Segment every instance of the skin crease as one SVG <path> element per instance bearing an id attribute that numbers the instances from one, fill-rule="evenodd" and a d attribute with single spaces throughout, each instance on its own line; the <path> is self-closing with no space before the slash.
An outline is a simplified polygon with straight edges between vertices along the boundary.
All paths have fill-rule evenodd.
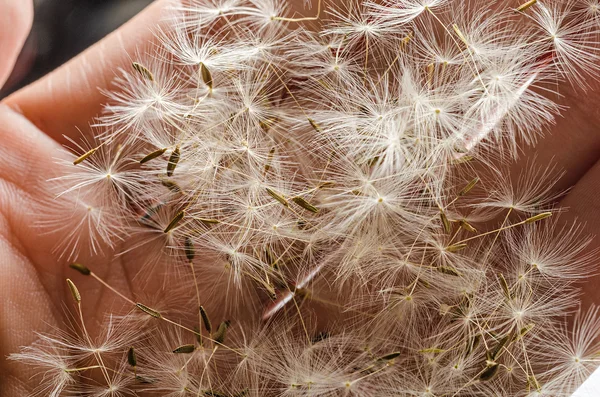
<path id="1" fill-rule="evenodd" d="M 5 99 L 0 105 L 0 140 L 2 147 L 0 158 L 0 396 L 22 397 L 34 388 L 39 380 L 31 379 L 32 369 L 5 359 L 8 355 L 35 341 L 34 332 L 48 332 L 61 327 L 65 320 L 65 304 L 72 308 L 65 277 L 73 278 L 83 296 L 83 307 L 86 324 L 93 334 L 94 325 L 108 312 L 122 312 L 130 308 L 97 283 L 68 269 L 65 262 L 56 260 L 51 251 L 60 234 L 41 234 L 34 228 L 39 208 L 54 199 L 46 188 L 46 181 L 60 172 L 55 162 L 56 151 L 64 141 L 63 135 L 77 137 L 79 129 L 85 130 L 94 116 L 98 114 L 105 99 L 97 88 L 108 88 L 116 68 L 131 63 L 127 54 L 134 54 L 140 45 L 153 39 L 149 28 L 164 19 L 166 1 L 157 1 L 130 22 L 76 58 L 49 75 Z M 557 191 L 572 187 L 560 203 L 570 208 L 559 220 L 569 223 L 576 219 L 585 221 L 585 231 L 592 235 L 600 230 L 600 120 L 598 83 L 592 82 L 586 94 L 561 87 L 561 104 L 570 107 L 564 118 L 558 116 L 556 125 L 549 128 L 534 150 L 525 147 L 519 161 L 512 167 L 515 175 L 527 162 L 528 154 L 536 153 L 538 164 L 555 163 L 567 173 L 557 186 Z M 0 86 L 4 83 L 31 26 L 32 8 L 30 2 L 17 0 L 0 0 Z M 108 252 L 105 257 L 90 259 L 86 263 L 117 289 L 129 296 L 136 296 L 135 283 L 131 283 L 132 263 L 125 257 L 114 257 Z M 600 278 L 590 276 L 598 270 L 591 267 L 589 280 L 582 286 L 586 305 L 600 300 Z M 592 246 L 600 249 L 600 239 L 594 239 Z M 295 5 L 302 11 L 302 0 Z M 314 9 L 304 13 L 312 16 Z"/>

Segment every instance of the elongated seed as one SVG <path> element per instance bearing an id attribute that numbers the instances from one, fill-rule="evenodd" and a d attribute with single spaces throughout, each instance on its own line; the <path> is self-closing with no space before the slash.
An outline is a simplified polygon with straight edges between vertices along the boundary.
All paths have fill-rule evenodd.
<path id="1" fill-rule="evenodd" d="M 195 256 L 195 251 L 194 244 L 192 240 L 189 236 L 186 236 L 184 242 L 184 250 L 186 257 L 189 261 L 193 261 L 193 260 Z"/>
<path id="2" fill-rule="evenodd" d="M 541 220 L 545 219 L 552 216 L 552 212 L 544 212 L 531 217 L 527 219 L 526 219 L 524 223 L 529 224 L 534 223 Z"/>
<path id="3" fill-rule="evenodd" d="M 460 29 L 457 24 L 453 24 L 453 26 L 452 26 L 454 31 L 457 35 L 461 41 L 463 41 L 464 44 L 468 45 L 466 38 Z"/>
<path id="4" fill-rule="evenodd" d="M 308 119 L 308 120 L 310 124 L 315 131 L 320 133 L 322 132 L 320 127 L 313 119 L 309 118 Z"/>
<path id="5" fill-rule="evenodd" d="M 173 174 L 178 163 L 180 159 L 180 150 L 179 146 L 176 146 L 176 147 L 171 154 L 167 164 L 167 176 L 171 177 Z"/>
<path id="6" fill-rule="evenodd" d="M 269 188 L 266 188 L 267 193 L 276 200 L 280 203 L 286 207 L 289 207 L 289 203 L 288 202 L 284 197 L 273 190 Z"/>
<path id="7" fill-rule="evenodd" d="M 303 198 L 301 197 L 296 197 L 292 198 L 292 201 L 304 209 L 314 213 L 318 213 L 319 209 L 311 204 Z"/>
<path id="8" fill-rule="evenodd" d="M 517 7 L 516 11 L 521 12 L 523 12 L 537 3 L 537 0 L 530 0 L 518 7 Z"/>
<path id="9" fill-rule="evenodd" d="M 221 344 L 224 342 L 226 335 L 227 328 L 229 327 L 230 322 L 228 321 L 223 321 L 219 326 L 216 332 L 213 336 L 214 341 Z"/>
<path id="10" fill-rule="evenodd" d="M 128 362 L 130 366 L 136 367 L 137 365 L 137 360 L 135 351 L 133 346 L 131 346 L 128 351 L 127 356 Z"/>
<path id="11" fill-rule="evenodd" d="M 460 277 L 462 275 L 461 274 L 458 270 L 451 266 L 440 266 L 436 268 L 438 271 L 444 274 Z"/>
<path id="12" fill-rule="evenodd" d="M 469 232 L 476 233 L 477 231 L 474 227 L 465 220 L 464 219 L 459 221 L 460 227 Z"/>
<path id="13" fill-rule="evenodd" d="M 177 214 L 175 216 L 171 221 L 168 226 L 164 229 L 164 233 L 168 233 L 179 224 L 180 221 L 184 218 L 185 214 L 186 214 L 184 210 L 182 211 L 181 211 Z"/>
<path id="14" fill-rule="evenodd" d="M 66 281 L 68 285 L 71 292 L 72 296 L 76 303 L 80 303 L 81 301 L 81 296 L 75 284 L 70 279 L 66 279 Z"/>
<path id="15" fill-rule="evenodd" d="M 147 314 L 155 318 L 162 318 L 162 315 L 157 311 L 148 307 L 145 305 L 141 303 L 136 303 L 136 307 Z"/>
<path id="16" fill-rule="evenodd" d="M 505 278 L 502 273 L 499 273 L 498 276 L 502 289 L 507 300 L 510 301 L 511 299 L 511 295 L 509 286 Z"/>
<path id="17" fill-rule="evenodd" d="M 440 218 L 442 223 L 444 227 L 445 232 L 449 234 L 450 232 L 451 234 L 452 228 L 450 222 L 447 217 L 444 211 L 442 209 L 440 212 Z"/>
<path id="18" fill-rule="evenodd" d="M 80 164 L 92 155 L 99 149 L 97 148 L 93 148 L 73 161 L 73 164 L 76 165 Z"/>
<path id="19" fill-rule="evenodd" d="M 132 62 L 132 67 L 144 78 L 151 81 L 155 81 L 154 76 L 150 71 L 150 70 L 141 64 L 137 62 Z"/>
<path id="20" fill-rule="evenodd" d="M 494 360 L 498 357 L 498 355 L 502 350 L 512 339 L 512 335 L 513 334 L 509 333 L 501 339 L 500 340 L 497 345 L 490 353 L 490 357 L 493 361 Z"/>
<path id="21" fill-rule="evenodd" d="M 197 218 L 195 218 L 199 221 L 204 224 L 208 226 L 218 224 L 220 223 L 220 221 L 215 219 Z"/>
<path id="22" fill-rule="evenodd" d="M 463 196 L 470 192 L 479 182 L 480 180 L 480 178 L 476 177 L 467 184 L 458 194 L 459 196 Z"/>
<path id="23" fill-rule="evenodd" d="M 173 350 L 173 353 L 180 354 L 184 354 L 193 353 L 195 350 L 195 345 L 191 344 L 187 344 L 178 347 Z"/>
<path id="24" fill-rule="evenodd" d="M 468 246 L 467 245 L 466 243 L 457 243 L 459 244 L 454 244 L 447 247 L 446 246 L 446 251 L 449 252 L 456 252 L 464 249 Z"/>
<path id="25" fill-rule="evenodd" d="M 211 73 L 207 66 L 203 63 L 200 63 L 200 67 L 201 75 L 203 81 L 209 88 L 211 91 L 213 88 L 213 78 Z"/>
<path id="26" fill-rule="evenodd" d="M 378 361 L 389 361 L 394 359 L 400 356 L 402 354 L 399 352 L 395 352 L 384 355 L 376 360 Z"/>
<path id="27" fill-rule="evenodd" d="M 143 164 L 149 161 L 159 157 L 164 154 L 167 150 L 169 148 L 163 148 L 161 149 L 160 149 L 150 153 L 140 160 L 140 164 Z"/>
<path id="28" fill-rule="evenodd" d="M 492 364 L 487 366 L 487 368 L 483 371 L 479 377 L 479 380 L 483 382 L 489 381 L 491 380 L 497 375 L 499 367 L 499 364 L 495 363 Z"/>
<path id="29" fill-rule="evenodd" d="M 203 324 L 207 332 L 211 333 L 212 331 L 212 325 L 208 315 L 206 311 L 203 306 L 200 306 L 199 309 L 200 314 L 203 322 Z"/>
<path id="30" fill-rule="evenodd" d="M 71 268 L 78 271 L 79 272 L 84 275 L 90 275 L 91 273 L 91 271 L 85 265 L 78 263 L 72 263 L 68 266 Z"/>

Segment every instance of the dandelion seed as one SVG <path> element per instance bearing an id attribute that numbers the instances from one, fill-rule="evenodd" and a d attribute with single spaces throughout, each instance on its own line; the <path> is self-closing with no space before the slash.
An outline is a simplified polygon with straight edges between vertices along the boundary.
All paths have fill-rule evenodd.
<path id="1" fill-rule="evenodd" d="M 477 231 L 473 226 L 466 221 L 466 220 L 463 219 L 459 221 L 461 228 L 469 232 L 476 233 Z"/>
<path id="2" fill-rule="evenodd" d="M 322 132 L 320 127 L 316 122 L 316 121 L 310 118 L 308 118 L 308 120 L 313 129 L 317 132 L 320 133 Z"/>
<path id="3" fill-rule="evenodd" d="M 150 161 L 163 155 L 168 149 L 169 148 L 163 148 L 150 153 L 140 160 L 140 164 L 144 164 Z"/>
<path id="4" fill-rule="evenodd" d="M 479 379 L 482 382 L 486 382 L 491 380 L 495 378 L 498 373 L 498 370 L 500 366 L 496 363 L 492 363 L 491 365 L 488 365 L 486 369 L 480 374 Z"/>
<path id="5" fill-rule="evenodd" d="M 531 217 L 525 220 L 524 223 L 527 224 L 535 223 L 536 222 L 550 217 L 553 215 L 552 212 L 544 212 Z"/>
<path id="6" fill-rule="evenodd" d="M 176 147 L 171 154 L 167 164 L 167 176 L 170 177 L 172 176 L 178 163 L 180 159 L 180 150 L 179 146 L 176 146 Z"/>
<path id="7" fill-rule="evenodd" d="M 137 365 L 137 360 L 135 351 L 133 346 L 129 348 L 127 355 L 128 364 L 133 367 L 136 367 Z"/>
<path id="8" fill-rule="evenodd" d="M 154 75 L 150 72 L 150 70 L 141 64 L 137 62 L 132 62 L 132 67 L 144 78 L 150 81 L 155 81 Z"/>
<path id="9" fill-rule="evenodd" d="M 200 314 L 203 322 L 203 324 L 207 332 L 211 333 L 212 331 L 212 326 L 210 320 L 206 311 L 203 306 L 200 306 L 199 309 Z"/>
<path id="10" fill-rule="evenodd" d="M 187 258 L 190 262 L 194 260 L 195 255 L 195 251 L 194 244 L 191 238 L 187 236 L 186 236 L 184 240 L 184 250 L 186 258 Z"/>
<path id="11" fill-rule="evenodd" d="M 99 148 L 93 148 L 73 161 L 73 165 L 78 165 L 83 162 L 95 153 L 98 149 Z"/>
<path id="12" fill-rule="evenodd" d="M 395 359 L 399 357 L 402 354 L 399 352 L 395 352 L 384 355 L 376 360 L 378 361 L 390 361 Z"/>
<path id="13" fill-rule="evenodd" d="M 185 210 L 183 210 L 176 214 L 175 216 L 164 230 L 164 233 L 168 233 L 177 226 L 180 222 L 185 216 L 186 214 Z"/>
<path id="14" fill-rule="evenodd" d="M 511 296 L 511 294 L 509 286 L 505 278 L 502 273 L 499 273 L 498 275 L 499 281 L 506 299 L 509 301 L 512 299 Z"/>
<path id="15" fill-rule="evenodd" d="M 186 354 L 193 353 L 195 350 L 195 345 L 191 344 L 186 344 L 188 345 L 183 345 L 178 347 L 173 350 L 173 353 L 180 354 Z"/>
<path id="16" fill-rule="evenodd" d="M 139 303 L 136 303 L 136 307 L 147 314 L 155 318 L 159 318 L 158 319 L 162 318 L 162 315 L 157 311 L 148 307 L 143 304 Z"/>
<path id="17" fill-rule="evenodd" d="M 197 220 L 207 226 L 210 226 L 215 225 L 220 223 L 220 221 L 215 219 L 197 218 L 196 218 Z"/>
<path id="18" fill-rule="evenodd" d="M 289 207 L 289 203 L 288 202 L 284 197 L 273 190 L 269 188 L 266 188 L 267 193 L 277 201 L 286 207 Z"/>
<path id="19" fill-rule="evenodd" d="M 460 277 L 461 275 L 462 274 L 455 269 L 455 268 L 448 266 L 440 266 L 436 268 L 440 273 L 441 273 L 453 276 Z M 454 251 L 449 251 L 452 252 L 456 252 Z"/>
<path id="20" fill-rule="evenodd" d="M 292 201 L 304 209 L 314 213 L 318 213 L 319 209 L 311 204 L 303 198 L 301 197 L 296 197 L 292 198 Z"/>
<path id="21" fill-rule="evenodd" d="M 449 246 L 445 248 L 446 251 L 452 253 L 460 251 L 464 249 L 469 245 L 465 243 L 458 243 Z"/>
<path id="22" fill-rule="evenodd" d="M 530 0 L 518 7 L 517 7 L 516 11 L 519 12 L 523 12 L 525 11 L 537 3 L 537 0 Z"/>
<path id="23" fill-rule="evenodd" d="M 75 284 L 70 279 L 66 279 L 66 281 L 68 285 L 71 292 L 73 298 L 76 303 L 79 304 L 81 301 L 81 296 Z"/>
<path id="24" fill-rule="evenodd" d="M 442 223 L 444 227 L 445 232 L 449 234 L 450 232 L 451 234 L 452 228 L 450 222 L 447 217 L 444 211 L 442 209 L 440 212 L 440 218 Z"/>
<path id="25" fill-rule="evenodd" d="M 78 271 L 79 272 L 84 275 L 90 275 L 91 273 L 91 272 L 85 265 L 78 263 L 72 263 L 68 266 L 71 268 Z"/>
<path id="26" fill-rule="evenodd" d="M 481 178 L 476 177 L 467 184 L 458 194 L 459 197 L 461 197 L 467 194 L 468 193 L 479 183 L 480 179 Z"/>
<path id="27" fill-rule="evenodd" d="M 213 78 L 211 73 L 207 66 L 203 63 L 200 63 L 200 67 L 201 75 L 203 81 L 209 88 L 211 91 L 213 88 Z"/>
<path id="28" fill-rule="evenodd" d="M 217 330 L 213 336 L 213 340 L 217 343 L 222 345 L 224 341 L 226 336 L 227 328 L 229 327 L 230 323 L 229 321 L 223 321 L 219 326 Z"/>

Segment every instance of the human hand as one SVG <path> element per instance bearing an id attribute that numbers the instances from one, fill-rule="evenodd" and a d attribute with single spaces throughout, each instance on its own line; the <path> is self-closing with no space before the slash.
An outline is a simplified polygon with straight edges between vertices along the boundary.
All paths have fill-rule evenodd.
<path id="1" fill-rule="evenodd" d="M 4 357 L 35 340 L 34 332 L 44 332 L 63 327 L 66 321 L 62 304 L 71 300 L 64 279 L 71 276 L 66 271 L 66 264 L 53 256 L 52 251 L 56 241 L 67 237 L 59 234 L 39 235 L 35 225 L 41 208 L 55 198 L 46 185 L 47 180 L 60 174 L 55 158 L 60 145 L 66 142 L 63 135 L 77 139 L 80 130 L 87 130 L 88 124 L 100 111 L 104 98 L 98 88 L 108 88 L 116 67 L 128 65 L 127 53 L 132 54 L 137 45 L 152 41 L 151 27 L 161 20 L 166 1 L 159 1 L 127 25 L 54 73 L 4 100 L 0 109 L 0 140 L 3 146 L 3 154 L 0 158 L 0 234 L 2 238 L 0 245 L 0 356 Z M 554 162 L 568 173 L 554 189 L 559 190 L 575 186 L 562 202 L 572 209 L 562 219 L 577 217 L 587 222 L 587 228 L 592 234 L 600 228 L 600 200 L 594 189 L 600 177 L 600 165 L 596 164 L 600 153 L 600 135 L 596 131 L 600 116 L 594 105 L 599 100 L 595 85 L 584 97 L 581 91 L 564 87 L 561 103 L 571 108 L 535 148 L 525 148 L 524 161 L 534 153 L 541 164 Z M 93 328 L 93 324 L 99 324 L 106 313 L 123 311 L 125 304 L 93 280 L 73 277 L 84 294 L 85 321 Z M 103 264 L 94 268 L 98 274 L 126 295 L 133 296 L 137 293 L 130 282 L 130 266 L 137 266 L 123 257 L 106 256 L 89 260 Z M 0 361 L 0 395 L 23 396 L 35 386 L 31 370 L 18 363 Z M 1 34 L 2 39 L 8 43 L 9 55 L 0 66 L 0 81 L 10 68 L 27 27 L 25 23 L 4 23 L 0 26 L 11 27 L 11 35 Z M 31 18 L 30 4 L 13 2 L 10 7 L 16 7 L 15 15 Z M 585 299 L 598 301 L 600 294 L 591 282 Z M 515 176 L 524 163 L 514 166 Z"/>

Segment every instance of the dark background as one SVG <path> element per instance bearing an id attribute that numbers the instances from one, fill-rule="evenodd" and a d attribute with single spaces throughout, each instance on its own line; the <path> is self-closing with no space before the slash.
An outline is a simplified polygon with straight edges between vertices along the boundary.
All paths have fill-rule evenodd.
<path id="1" fill-rule="evenodd" d="M 35 0 L 35 14 L 32 30 L 11 76 L 6 84 L 0 91 L 1 98 L 46 74 L 64 63 L 121 25 L 149 4 L 153 0 Z"/>

